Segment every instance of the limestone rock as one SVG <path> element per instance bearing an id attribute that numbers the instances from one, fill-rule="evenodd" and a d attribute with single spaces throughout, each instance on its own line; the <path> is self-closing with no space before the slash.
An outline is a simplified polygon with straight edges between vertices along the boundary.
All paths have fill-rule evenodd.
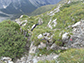
<path id="1" fill-rule="evenodd" d="M 53 24 L 54 28 L 57 24 L 56 20 L 58 19 L 55 19 L 51 22 L 55 24 Z"/>
<path id="2" fill-rule="evenodd" d="M 60 56 L 58 55 L 56 55 L 52 58 L 56 59 Z"/>
<path id="3" fill-rule="evenodd" d="M 80 21 L 78 22 L 73 25 L 72 24 L 72 28 L 76 27 L 82 23 Z"/>
<path id="4" fill-rule="evenodd" d="M 51 18 L 47 26 L 51 29 L 52 29 L 51 22 Z"/>
<path id="5" fill-rule="evenodd" d="M 16 19 L 15 22 L 19 24 L 21 26 L 25 26 L 27 22 L 27 20 L 21 21 L 20 19 Z M 23 23 L 24 23 L 24 24 L 23 25 Z"/>
<path id="6" fill-rule="evenodd" d="M 36 37 L 39 39 L 43 37 L 43 36 L 44 35 L 40 34 Z"/>
<path id="7" fill-rule="evenodd" d="M 69 39 L 69 35 L 68 37 L 69 32 L 68 34 L 67 32 L 63 34 L 62 37 L 63 42 L 64 42 Z"/>
<path id="8" fill-rule="evenodd" d="M 14 63 L 26 63 L 27 58 L 25 57 L 20 58 L 22 59 L 16 59 L 18 60 Z"/>
<path id="9" fill-rule="evenodd" d="M 33 41 L 30 46 L 29 54 L 30 53 L 34 53 L 32 54 L 36 53 L 37 48 L 34 44 L 33 46 Z"/>
<path id="10" fill-rule="evenodd" d="M 57 24 L 56 20 L 57 22 L 57 18 L 52 21 L 51 18 L 47 26 L 51 29 L 53 29 L 53 26 L 54 28 Z"/>
<path id="11" fill-rule="evenodd" d="M 42 49 L 46 47 L 46 43 L 45 45 L 42 41 L 39 46 L 38 44 L 38 48 Z"/>
<path id="12" fill-rule="evenodd" d="M 50 49 L 55 50 L 59 50 L 59 45 L 58 47 L 55 43 L 51 45 L 53 46 L 50 47 Z"/>
<path id="13" fill-rule="evenodd" d="M 67 4 L 70 4 L 72 2 L 69 0 Z"/>
<path id="14" fill-rule="evenodd" d="M 0 59 L 0 63 L 4 63 L 1 61 Z"/>
<path id="15" fill-rule="evenodd" d="M 73 32 L 72 30 L 73 36 L 72 34 L 69 40 L 68 43 L 64 44 L 69 48 L 80 48 L 84 47 L 84 20 L 82 20 L 78 22 L 71 26 L 73 27 Z"/>
<path id="16" fill-rule="evenodd" d="M 56 14 L 55 13 L 59 12 L 60 10 L 61 5 L 59 3 L 58 7 L 46 15 L 52 16 Z"/>
<path id="17" fill-rule="evenodd" d="M 50 33 L 45 32 L 44 34 L 43 32 L 43 36 L 50 36 Z"/>
<path id="18" fill-rule="evenodd" d="M 43 20 L 40 18 L 39 17 L 38 24 L 41 25 L 43 24 Z"/>
<path id="19" fill-rule="evenodd" d="M 9 57 L 1 57 L 1 60 L 7 63 L 13 63 L 12 59 Z"/>
<path id="20" fill-rule="evenodd" d="M 24 16 L 22 15 L 19 17 L 22 18 Z"/>

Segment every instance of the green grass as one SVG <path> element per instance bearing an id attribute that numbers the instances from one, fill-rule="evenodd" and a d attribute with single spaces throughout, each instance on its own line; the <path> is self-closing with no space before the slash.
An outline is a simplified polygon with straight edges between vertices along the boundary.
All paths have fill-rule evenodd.
<path id="1" fill-rule="evenodd" d="M 53 60 L 47 60 L 41 61 L 41 60 L 37 62 L 40 63 L 58 63 L 56 62 L 63 63 L 84 63 L 84 49 L 82 48 L 80 49 L 70 49 L 64 52 L 62 52 L 58 58 Z"/>
<path id="2" fill-rule="evenodd" d="M 43 24 L 42 25 L 38 25 L 32 32 L 33 33 L 31 37 L 31 41 L 34 41 L 34 44 L 37 45 L 41 42 L 41 39 L 39 39 L 36 37 L 40 34 L 44 34 L 42 33 L 48 32 L 52 34 L 54 34 L 53 39 L 53 41 L 52 42 L 56 40 L 60 40 L 60 41 L 56 41 L 55 43 L 59 45 L 63 42 L 59 42 L 61 41 L 61 35 L 59 38 L 59 35 L 62 30 L 63 31 L 65 31 L 62 33 L 67 32 L 71 33 L 72 29 L 73 28 L 64 29 L 70 25 L 72 25 L 77 22 L 81 20 L 82 19 L 84 19 L 84 10 L 83 12 L 84 8 L 84 3 L 83 3 L 79 1 L 75 0 L 77 2 L 72 1 L 72 3 L 63 5 L 60 9 L 60 12 L 59 12 L 52 16 L 47 15 L 47 12 L 44 13 L 37 16 L 33 16 L 29 17 L 25 16 L 22 18 L 21 17 L 22 22 L 23 20 L 27 20 L 28 21 L 26 25 L 27 26 L 21 27 L 25 30 L 27 30 L 27 29 L 31 30 L 31 28 L 33 25 L 34 24 L 38 23 L 39 17 L 43 20 Z M 52 31 L 49 27 L 48 29 L 48 25 L 47 27 L 49 20 L 50 22 L 50 18 L 53 22 L 54 19 L 57 19 L 57 25 L 54 27 L 53 27 Z M 54 30 L 54 29 L 58 29 L 59 30 Z M 56 8 L 54 6 L 54 8 L 52 10 Z M 49 10 L 48 13 L 50 12 Z"/>
<path id="3" fill-rule="evenodd" d="M 70 36 L 72 33 L 71 34 L 72 29 L 70 26 L 70 28 L 66 28 L 69 26 L 74 24 L 82 19 L 84 19 L 84 10 L 83 12 L 84 8 L 84 3 L 80 1 L 76 0 L 75 0 L 73 1 L 71 2 L 73 3 L 67 4 L 65 3 L 61 8 L 60 6 L 60 11 L 57 13 L 54 14 L 56 15 L 50 16 L 46 14 L 50 12 L 51 11 L 46 12 L 36 16 L 29 16 L 31 17 L 24 15 L 23 18 L 19 19 L 22 21 L 27 20 L 28 21 L 26 25 L 27 26 L 22 27 L 22 29 L 26 30 L 30 29 L 28 30 L 31 30 L 31 26 L 32 28 L 33 24 L 37 24 L 39 19 L 39 17 L 43 20 L 43 24 L 42 25 L 38 25 L 33 31 L 30 32 L 30 31 L 27 32 L 31 34 L 31 40 L 29 41 L 34 41 L 34 45 L 39 46 L 37 45 L 41 43 L 40 42 L 46 43 L 45 39 L 44 41 L 40 40 L 44 38 L 39 39 L 36 37 L 40 34 L 42 34 L 46 32 L 50 33 L 51 35 L 54 34 L 53 39 L 52 37 L 52 42 L 56 41 L 55 42 L 57 46 L 58 44 L 60 46 L 62 43 L 62 35 L 60 36 L 58 35 L 62 32 L 63 35 L 64 32 L 68 32 Z M 49 21 L 50 21 L 50 18 L 53 22 L 53 20 L 57 19 L 57 24 L 54 28 L 53 26 L 53 29 L 51 29 L 47 26 Z M 52 11 L 56 8 L 58 4 L 52 9 Z M 59 2 L 62 3 L 66 0 Z M 38 11 L 41 10 L 40 8 Z M 37 14 L 40 12 L 36 13 L 38 12 L 35 13 Z M 45 6 L 44 9 L 46 8 Z"/>
<path id="4" fill-rule="evenodd" d="M 62 52 L 58 59 L 58 61 L 61 61 L 58 63 L 83 63 L 84 61 L 84 49 L 83 48 L 81 49 L 71 49 L 63 53 Z"/>
<path id="5" fill-rule="evenodd" d="M 49 11 L 56 5 L 44 5 L 46 6 L 42 6 L 38 8 L 34 11 L 31 13 L 30 12 L 30 16 L 40 15 L 41 14 L 47 12 L 45 11 Z"/>

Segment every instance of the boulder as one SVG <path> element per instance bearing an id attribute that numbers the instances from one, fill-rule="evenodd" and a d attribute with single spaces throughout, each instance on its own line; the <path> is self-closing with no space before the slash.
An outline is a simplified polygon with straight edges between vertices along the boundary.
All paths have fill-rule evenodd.
<path id="1" fill-rule="evenodd" d="M 62 37 L 62 41 L 65 42 L 67 41 L 65 40 L 69 40 L 69 32 L 68 34 L 67 32 L 63 34 Z"/>
<path id="2" fill-rule="evenodd" d="M 22 15 L 19 17 L 22 18 L 24 16 Z"/>
<path id="3" fill-rule="evenodd" d="M 69 48 L 67 47 L 63 47 L 59 46 L 54 43 L 53 45 L 52 43 L 52 47 L 51 45 L 50 49 L 55 50 L 65 50 Z"/>
<path id="4" fill-rule="evenodd" d="M 69 0 L 67 4 L 70 4 L 72 2 Z"/>
<path id="5" fill-rule="evenodd" d="M 37 48 L 34 44 L 33 46 L 33 41 L 30 46 L 29 53 L 33 53 L 34 55 L 36 52 Z"/>
<path id="6" fill-rule="evenodd" d="M 27 57 L 22 57 L 21 59 L 16 59 L 18 60 L 14 63 L 26 63 L 27 59 Z"/>
<path id="7" fill-rule="evenodd" d="M 50 49 L 55 50 L 59 50 L 59 45 L 58 47 L 55 43 L 51 45 L 53 46 L 50 47 Z"/>
<path id="8" fill-rule="evenodd" d="M 57 24 L 57 21 L 56 23 L 57 19 L 55 19 L 51 22 L 55 24 L 53 24 L 54 28 Z"/>
<path id="9" fill-rule="evenodd" d="M 1 57 L 1 60 L 7 63 L 14 63 L 10 57 Z"/>
<path id="10" fill-rule="evenodd" d="M 39 39 L 41 39 L 43 36 L 44 35 L 40 34 L 36 37 Z"/>
<path id="11" fill-rule="evenodd" d="M 53 29 L 53 26 L 54 28 L 57 24 L 56 20 L 57 22 L 57 18 L 52 21 L 51 18 L 47 26 L 51 29 Z"/>
<path id="12" fill-rule="evenodd" d="M 52 21 L 51 18 L 47 26 L 51 29 L 52 29 L 51 22 Z"/>
<path id="13" fill-rule="evenodd" d="M 81 23 L 80 21 L 78 22 L 73 25 L 72 24 L 72 28 L 79 26 Z"/>
<path id="14" fill-rule="evenodd" d="M 50 33 L 45 32 L 44 34 L 43 32 L 43 36 L 50 36 Z"/>
<path id="15" fill-rule="evenodd" d="M 27 20 L 21 21 L 20 19 L 16 19 L 15 22 L 19 24 L 21 26 L 25 26 L 27 22 Z M 24 24 L 23 25 L 23 23 L 24 23 Z"/>
<path id="16" fill-rule="evenodd" d="M 0 59 L 0 63 L 4 63 L 1 61 Z"/>
<path id="17" fill-rule="evenodd" d="M 43 20 L 40 18 L 39 17 L 38 24 L 41 25 L 43 24 Z"/>
<path id="18" fill-rule="evenodd" d="M 41 41 L 39 46 L 38 44 L 38 48 L 42 49 L 46 47 L 46 44 L 42 42 Z"/>
<path id="19" fill-rule="evenodd" d="M 56 8 L 52 11 L 49 13 L 46 14 L 50 16 L 56 15 L 54 14 L 60 11 L 60 9 L 61 5 L 59 4 L 57 8 Z"/>

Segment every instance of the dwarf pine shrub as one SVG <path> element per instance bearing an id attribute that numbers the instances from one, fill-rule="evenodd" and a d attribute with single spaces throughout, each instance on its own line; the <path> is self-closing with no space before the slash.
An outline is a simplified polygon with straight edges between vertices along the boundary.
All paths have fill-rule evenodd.
<path id="1" fill-rule="evenodd" d="M 19 58 L 23 55 L 23 54 L 25 50 L 26 40 L 24 36 L 19 32 L 19 28 L 20 28 L 18 24 L 14 22 L 10 21 L 4 21 L 0 23 L 0 57 L 4 56 L 14 58 L 12 59 Z M 2 26 L 1 27 L 1 25 L 2 25 Z"/>

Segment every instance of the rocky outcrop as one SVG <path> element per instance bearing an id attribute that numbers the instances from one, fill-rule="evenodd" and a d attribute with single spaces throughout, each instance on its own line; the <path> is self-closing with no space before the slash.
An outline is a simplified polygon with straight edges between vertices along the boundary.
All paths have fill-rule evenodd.
<path id="1" fill-rule="evenodd" d="M 27 20 L 25 20 L 21 21 L 20 19 L 16 19 L 15 22 L 19 24 L 21 26 L 25 26 L 27 22 Z"/>
<path id="2" fill-rule="evenodd" d="M 30 46 L 29 53 L 31 53 L 35 54 L 37 49 L 37 45 L 36 47 L 33 43 L 33 41 Z"/>
<path id="3" fill-rule="evenodd" d="M 36 37 L 39 39 L 43 38 L 43 36 L 44 35 L 40 34 Z"/>
<path id="4" fill-rule="evenodd" d="M 56 15 L 54 14 L 60 11 L 61 4 L 59 4 L 59 6 L 49 13 L 46 14 L 50 16 Z"/>
<path id="5" fill-rule="evenodd" d="M 39 17 L 38 24 L 41 25 L 43 24 L 43 20 L 40 18 Z"/>
<path id="6" fill-rule="evenodd" d="M 42 49 L 45 48 L 46 48 L 46 44 L 42 42 L 41 41 L 39 46 L 38 44 L 38 48 Z"/>
<path id="7" fill-rule="evenodd" d="M 72 30 L 73 35 L 71 35 L 70 39 L 68 41 L 65 45 L 70 48 L 79 48 L 84 47 L 84 20 L 82 20 L 78 22 L 73 25 L 72 24 L 73 32 Z"/>
<path id="8" fill-rule="evenodd" d="M 65 32 L 62 36 L 62 42 L 64 43 L 68 42 L 68 41 L 70 38 L 69 33 Z"/>
<path id="9" fill-rule="evenodd" d="M 44 55 L 40 56 L 42 55 L 38 56 L 33 56 L 31 55 L 23 57 L 22 58 L 17 60 L 15 63 L 36 63 L 41 60 L 45 61 L 46 60 L 54 60 L 55 59 L 56 60 L 59 56 L 59 55 L 52 53 L 52 54 L 45 56 L 47 55 Z"/>
<path id="10" fill-rule="evenodd" d="M 51 29 L 53 29 L 53 27 L 56 27 L 57 23 L 57 19 L 54 19 L 53 22 L 50 18 L 50 21 L 49 21 L 47 26 Z"/>
<path id="11" fill-rule="evenodd" d="M 6 63 L 14 63 L 10 57 L 1 57 L 1 60 Z"/>

